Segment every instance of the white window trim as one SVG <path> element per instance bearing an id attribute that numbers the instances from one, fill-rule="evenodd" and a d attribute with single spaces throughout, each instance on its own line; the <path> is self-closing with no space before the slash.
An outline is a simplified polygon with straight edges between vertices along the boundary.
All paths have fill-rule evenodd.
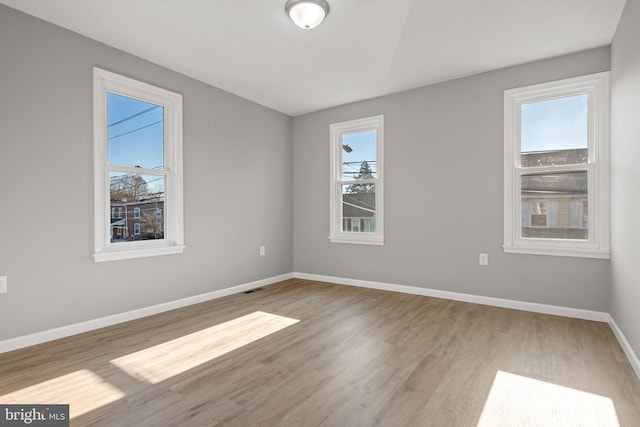
<path id="1" fill-rule="evenodd" d="M 384 115 L 370 117 L 330 124 L 330 231 L 329 240 L 333 243 L 345 243 L 375 245 L 384 245 L 384 163 L 383 159 L 384 133 Z M 376 232 L 342 232 L 342 194 L 341 185 L 345 182 L 341 180 L 342 146 L 342 135 L 350 133 L 362 132 L 376 130 L 376 179 L 358 181 L 358 183 L 374 183 L 376 190 L 375 196 L 376 204 Z"/>
<path id="2" fill-rule="evenodd" d="M 141 209 L 139 207 L 135 207 L 137 208 L 134 208 L 133 217 L 135 219 L 140 219 L 141 215 Z"/>
<path id="3" fill-rule="evenodd" d="M 609 174 L 609 132 L 610 110 L 609 71 L 563 80 L 506 90 L 504 97 L 504 252 L 509 253 L 610 259 Z M 584 241 L 563 239 L 521 238 L 520 205 L 521 166 L 520 149 L 520 105 L 524 103 L 580 94 L 589 94 L 588 139 L 588 150 L 589 154 L 587 164 L 575 165 L 526 168 L 526 172 L 556 172 L 574 170 L 586 170 L 588 174 L 588 213 L 589 239 Z"/>
<path id="4" fill-rule="evenodd" d="M 94 260 L 97 262 L 182 253 L 184 248 L 183 217 L 183 132 L 182 95 L 101 69 L 94 66 L 93 81 L 94 87 Z M 164 148 L 165 169 L 160 173 L 166 177 L 165 188 L 165 239 L 111 243 L 109 233 L 109 211 L 110 202 L 109 171 L 114 169 L 108 165 L 107 124 L 107 92 L 116 93 L 165 107 L 164 126 L 165 143 Z M 117 166 L 118 171 L 140 173 L 140 169 Z"/>

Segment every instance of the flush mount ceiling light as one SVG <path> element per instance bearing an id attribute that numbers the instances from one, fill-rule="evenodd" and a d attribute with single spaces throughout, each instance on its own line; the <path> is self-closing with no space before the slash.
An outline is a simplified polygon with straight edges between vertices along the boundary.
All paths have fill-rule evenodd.
<path id="1" fill-rule="evenodd" d="M 285 10 L 287 14 L 296 25 L 304 29 L 312 29 L 319 25 L 329 13 L 329 4 L 324 0 L 288 0 L 285 6 Z"/>

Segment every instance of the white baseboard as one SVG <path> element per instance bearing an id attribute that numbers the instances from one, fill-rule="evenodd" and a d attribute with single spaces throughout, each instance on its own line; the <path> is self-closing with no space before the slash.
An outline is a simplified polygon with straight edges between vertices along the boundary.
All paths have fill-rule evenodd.
<path id="1" fill-rule="evenodd" d="M 613 317 L 609 316 L 609 324 L 613 332 L 621 346 L 637 376 L 640 380 L 640 360 L 634 351 L 624 335 L 615 321 Z"/>
<path id="2" fill-rule="evenodd" d="M 533 312 L 602 322 L 607 323 L 610 318 L 609 313 L 587 310 L 542 304 L 482 296 L 410 286 L 335 277 L 294 272 L 294 277 L 304 279 L 382 290 L 440 298 L 471 303 L 514 309 Z"/>
<path id="3" fill-rule="evenodd" d="M 0 354 L 10 351 L 50 341 L 86 332 L 136 319 L 207 301 L 242 292 L 262 286 L 293 278 L 292 272 L 281 275 L 256 281 L 181 299 L 100 318 L 65 326 L 39 332 L 23 336 L 0 341 Z"/>
<path id="4" fill-rule="evenodd" d="M 403 285 L 398 285 L 386 283 L 294 272 L 252 282 L 152 306 L 87 321 L 18 337 L 0 341 L 0 354 L 14 350 L 86 332 L 128 321 L 207 301 L 242 292 L 262 286 L 268 285 L 292 278 L 296 278 L 411 294 L 527 311 L 602 322 L 608 323 L 629 360 L 631 365 L 640 380 L 640 361 L 615 321 L 608 313 L 527 302 L 482 296 L 446 291 Z"/>
<path id="5" fill-rule="evenodd" d="M 622 332 L 609 313 L 572 308 L 519 301 L 460 293 L 410 286 L 335 277 L 295 272 L 293 272 L 294 278 L 326 282 L 375 289 L 419 295 L 499 307 L 560 316 L 608 323 L 621 346 L 638 378 L 640 380 L 640 361 Z"/>

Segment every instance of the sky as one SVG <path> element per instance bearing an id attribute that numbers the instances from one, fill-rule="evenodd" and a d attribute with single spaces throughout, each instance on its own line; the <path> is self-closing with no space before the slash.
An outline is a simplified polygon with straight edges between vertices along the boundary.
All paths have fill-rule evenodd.
<path id="1" fill-rule="evenodd" d="M 342 140 L 343 145 L 348 145 L 353 150 L 349 153 L 342 149 L 342 154 L 343 172 L 359 172 L 361 164 L 364 160 L 368 161 L 370 167 L 375 173 L 376 149 L 376 130 L 344 134 Z M 350 179 L 355 176 L 351 174 L 345 174 L 342 179 Z"/>
<path id="2" fill-rule="evenodd" d="M 587 94 L 583 94 L 525 104 L 521 105 L 521 152 L 543 151 L 578 148 L 587 148 L 587 124 L 588 98 Z"/>
<path id="3" fill-rule="evenodd" d="M 112 93 L 108 93 L 108 162 L 113 165 L 148 168 L 149 169 L 161 169 L 164 163 L 163 154 L 164 139 L 163 132 L 163 117 L 164 111 L 163 107 Z"/>
<path id="4" fill-rule="evenodd" d="M 113 165 L 159 169 L 163 166 L 163 107 L 116 94 L 108 93 L 108 153 L 109 163 Z M 521 152 L 543 151 L 587 147 L 587 106 L 588 96 L 584 94 L 524 104 L 521 107 Z M 343 172 L 358 172 L 363 160 L 367 160 L 375 173 L 376 147 L 376 131 L 371 131 L 343 134 L 343 144 L 348 145 L 353 149 L 350 153 L 342 150 Z M 343 178 L 350 178 L 355 175 L 347 173 Z"/>
<path id="5" fill-rule="evenodd" d="M 521 107 L 521 152 L 547 151 L 578 148 L 587 148 L 588 112 L 588 95 L 582 94 L 524 104 Z M 348 172 L 358 173 L 362 160 L 367 160 L 375 173 L 376 147 L 376 131 L 372 131 L 343 134 L 342 144 L 351 146 L 352 150 L 349 154 L 342 149 L 343 173 L 347 172 L 342 178 L 349 179 L 355 175 Z"/>

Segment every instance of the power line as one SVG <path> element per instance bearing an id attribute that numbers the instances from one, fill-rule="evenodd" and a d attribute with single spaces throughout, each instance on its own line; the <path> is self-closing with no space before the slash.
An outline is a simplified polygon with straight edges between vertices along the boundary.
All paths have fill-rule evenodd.
<path id="1" fill-rule="evenodd" d="M 376 171 L 376 160 L 369 161 L 365 160 L 364 161 L 360 161 L 342 162 L 342 165 L 350 168 L 354 170 L 353 172 L 349 171 L 344 171 L 344 167 L 343 170 L 343 175 L 351 174 L 355 174 L 360 172 L 360 167 L 353 166 L 356 165 L 362 165 L 362 163 L 367 162 L 368 165 L 374 174 Z"/>
<path id="2" fill-rule="evenodd" d="M 360 208 L 364 210 L 370 210 L 363 207 L 364 206 L 374 209 L 375 209 L 375 206 L 367 203 L 352 196 L 348 193 L 344 193 L 343 196 L 343 203 Z M 361 206 L 357 206 L 353 204 L 349 203 L 345 201 L 344 200 L 347 197 L 353 201 L 361 204 Z M 375 213 L 375 210 L 371 211 Z M 363 194 L 365 193 L 360 193 Z"/>
<path id="3" fill-rule="evenodd" d="M 118 175 L 110 176 L 110 180 L 112 180 L 130 176 L 143 175 L 147 175 L 143 173 L 124 173 L 120 175 Z M 149 168 L 145 168 L 139 167 L 142 169 L 160 170 L 165 166 L 161 165 L 160 166 L 156 166 Z"/>
<path id="4" fill-rule="evenodd" d="M 343 201 L 343 204 L 359 209 L 365 211 L 371 212 L 375 214 L 375 209 L 369 209 L 362 206 L 360 206 Z"/>
<path id="5" fill-rule="evenodd" d="M 127 174 L 125 175 L 119 175 L 110 177 L 110 181 L 116 181 L 120 180 L 124 177 L 139 175 L 137 174 Z M 151 182 L 166 178 L 165 177 L 164 175 L 147 181 L 143 179 L 143 182 L 134 185 L 136 185 L 136 186 Z"/>
<path id="6" fill-rule="evenodd" d="M 111 206 L 123 206 L 127 205 L 128 206 L 138 204 L 146 204 L 151 205 L 160 203 L 164 203 L 164 192 L 161 192 L 140 196 L 140 198 L 135 200 L 128 200 L 125 202 L 114 199 L 111 200 Z"/>
<path id="7" fill-rule="evenodd" d="M 160 120 L 156 122 L 150 124 L 124 133 L 110 137 L 108 137 L 109 140 L 113 139 L 138 131 L 163 122 L 165 120 Z"/>
<path id="8" fill-rule="evenodd" d="M 133 189 L 141 186 L 146 185 L 149 183 L 164 179 L 164 177 L 161 177 L 147 181 L 131 184 L 119 186 L 117 184 L 111 183 L 110 182 L 110 186 L 114 186 L 115 187 L 113 191 L 121 191 L 129 189 Z"/>
<path id="9" fill-rule="evenodd" d="M 142 208 L 134 207 L 127 205 L 127 214 L 132 211 L 135 212 L 135 209 L 139 209 L 141 214 L 146 213 L 153 212 L 155 213 L 159 209 L 163 211 L 165 210 L 161 207 L 154 207 L 154 206 Z M 112 210 L 113 208 L 116 213 L 118 208 L 121 208 L 125 206 L 123 205 L 119 205 L 115 204 L 117 205 L 112 205 Z M 127 215 L 130 218 L 138 219 L 138 218 Z"/>
<path id="10" fill-rule="evenodd" d="M 111 127 L 119 124 L 139 116 L 154 109 L 159 108 L 161 107 L 156 105 L 152 107 L 151 107 L 140 112 L 132 115 L 113 123 L 108 125 L 108 127 Z"/>

